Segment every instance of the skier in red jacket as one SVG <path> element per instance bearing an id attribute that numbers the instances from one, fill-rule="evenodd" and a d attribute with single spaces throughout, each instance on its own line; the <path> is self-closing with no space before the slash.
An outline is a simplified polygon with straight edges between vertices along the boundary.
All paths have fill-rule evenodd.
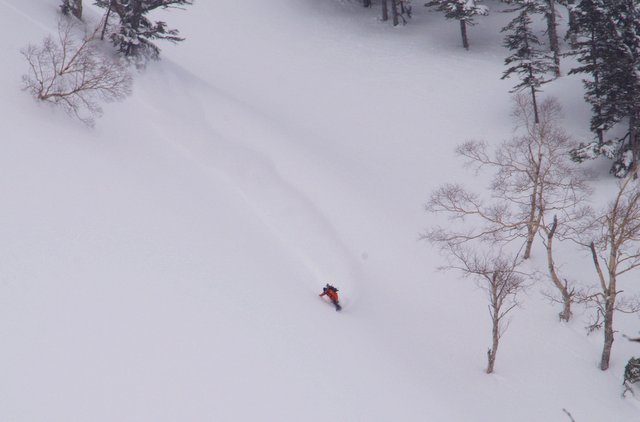
<path id="1" fill-rule="evenodd" d="M 337 312 L 341 310 L 341 306 L 339 303 L 338 289 L 333 286 L 329 284 L 325 284 L 327 285 L 323 288 L 323 294 L 322 292 L 319 296 L 321 297 L 326 295 L 329 298 L 336 308 Z"/>

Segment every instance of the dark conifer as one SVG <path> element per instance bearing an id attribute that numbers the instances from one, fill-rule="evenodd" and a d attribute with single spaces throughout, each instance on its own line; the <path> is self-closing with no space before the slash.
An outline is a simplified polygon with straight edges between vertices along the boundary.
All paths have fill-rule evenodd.
<path id="1" fill-rule="evenodd" d="M 609 46 L 615 35 L 615 29 L 607 18 L 603 0 L 585 0 L 579 2 L 573 10 L 574 21 L 570 29 L 570 36 L 575 39 L 574 48 L 570 55 L 576 56 L 580 66 L 570 70 L 569 74 L 585 73 L 591 76 L 583 80 L 585 88 L 585 100 L 592 105 L 591 130 L 598 135 L 599 142 L 603 142 L 603 133 L 615 123 L 614 117 L 617 113 L 611 108 L 617 105 L 608 106 L 604 104 L 605 94 L 603 87 L 603 76 L 609 52 Z"/>
<path id="2" fill-rule="evenodd" d="M 118 30 L 110 35 L 115 46 L 126 56 L 145 56 L 153 58 L 158 58 L 160 50 L 152 41 L 158 39 L 167 40 L 173 42 L 178 42 L 183 40 L 178 34 L 178 29 L 168 29 L 165 22 L 161 21 L 152 22 L 145 16 L 150 12 L 159 8 L 165 9 L 193 4 L 193 0 L 96 0 L 95 4 L 117 14 L 120 20 Z"/>
<path id="3" fill-rule="evenodd" d="M 63 14 L 67 15 L 71 14 L 77 18 L 82 20 L 82 0 L 62 0 L 62 3 L 60 7 Z"/>
<path id="4" fill-rule="evenodd" d="M 428 7 L 434 7 L 439 11 L 444 13 L 447 19 L 459 20 L 463 46 L 467 51 L 469 48 L 469 44 L 467 32 L 467 25 L 474 25 L 474 18 L 478 15 L 487 15 L 489 11 L 487 7 L 483 5 L 481 5 L 479 0 L 432 0 L 424 5 Z"/>
<path id="5" fill-rule="evenodd" d="M 591 76 L 585 82 L 585 98 L 592 106 L 591 130 L 598 134 L 598 140 L 586 145 L 582 145 L 573 151 L 574 160 L 579 161 L 603 155 L 614 160 L 611 172 L 618 177 L 623 177 L 632 171 L 637 172 L 640 155 L 640 137 L 638 133 L 640 122 L 640 43 L 638 37 L 640 33 L 639 7 L 634 0 L 582 0 L 576 6 L 577 17 L 576 28 L 579 38 L 577 54 L 582 66 L 571 71 L 575 73 L 586 73 Z M 621 137 L 605 140 L 604 133 L 622 121 L 627 123 L 627 132 Z"/>
<path id="6" fill-rule="evenodd" d="M 540 48 L 541 43 L 531 29 L 530 9 L 522 9 L 516 18 L 501 30 L 508 33 L 503 44 L 513 53 L 505 59 L 505 64 L 509 66 L 503 74 L 502 79 L 508 78 L 515 73 L 520 77 L 520 83 L 515 86 L 511 92 L 516 92 L 528 89 L 531 93 L 534 111 L 535 123 L 539 122 L 536 93 L 540 92 L 540 86 L 551 81 L 545 77 L 554 66 L 553 58 Z"/>
<path id="7" fill-rule="evenodd" d="M 516 5 L 516 7 L 511 11 L 521 11 L 526 8 L 530 13 L 543 14 L 547 24 L 547 34 L 549 42 L 549 48 L 553 55 L 554 66 L 553 70 L 556 77 L 560 77 L 560 56 L 561 56 L 559 39 L 557 31 L 557 18 L 558 14 L 557 9 L 558 0 L 503 0 L 503 2 Z"/>

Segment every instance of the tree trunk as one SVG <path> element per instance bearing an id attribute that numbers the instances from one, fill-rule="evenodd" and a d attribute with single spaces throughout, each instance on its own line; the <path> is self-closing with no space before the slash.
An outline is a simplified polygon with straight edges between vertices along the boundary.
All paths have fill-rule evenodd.
<path id="1" fill-rule="evenodd" d="M 546 246 L 547 254 L 547 262 L 550 275 L 552 281 L 561 294 L 563 302 L 563 311 L 559 314 L 560 320 L 568 322 L 571 318 L 572 314 L 571 309 L 571 305 L 573 299 L 567 285 L 562 283 L 556 271 L 553 256 L 553 238 L 558 225 L 557 217 L 554 216 L 554 221 L 551 228 L 547 234 L 547 242 Z"/>
<path id="2" fill-rule="evenodd" d="M 467 31 L 466 21 L 464 20 L 460 20 L 460 26 L 462 39 L 463 47 L 467 50 L 469 50 L 469 44 L 468 40 Z"/>
<path id="3" fill-rule="evenodd" d="M 366 7 L 371 7 L 371 0 L 363 0 L 363 6 Z"/>
<path id="4" fill-rule="evenodd" d="M 547 15 L 546 13 L 547 25 L 547 30 L 549 41 L 550 48 L 553 53 L 554 59 L 555 69 L 554 69 L 556 77 L 560 77 L 560 51 L 557 30 L 555 0 L 547 0 L 549 7 Z"/>
<path id="5" fill-rule="evenodd" d="M 576 33 L 577 25 L 577 20 L 576 13 L 573 7 L 575 3 L 575 0 L 570 0 L 567 5 L 568 11 L 568 26 L 570 33 L 569 38 L 569 42 L 572 49 L 575 49 L 578 41 Z"/>
<path id="6" fill-rule="evenodd" d="M 630 116 L 629 121 L 629 140 L 633 159 L 630 170 L 633 172 L 634 179 L 637 179 L 638 175 L 638 163 L 640 160 L 640 140 L 638 139 L 637 122 L 636 112 L 637 111 L 633 110 Z"/>
<path id="7" fill-rule="evenodd" d="M 536 211 L 538 207 L 537 202 L 537 186 L 534 186 L 534 191 L 531 195 L 530 208 L 530 213 L 528 217 L 527 228 L 527 234 L 523 259 L 529 259 L 531 255 L 532 247 L 538 228 L 535 223 L 536 215 Z"/>
<path id="8" fill-rule="evenodd" d="M 489 311 L 492 321 L 492 347 L 487 351 L 488 363 L 486 371 L 487 375 L 493 373 L 500 339 L 500 330 L 501 308 L 502 301 L 500 295 L 500 286 L 498 280 L 499 275 L 497 271 L 494 271 L 491 275 L 490 294 L 491 302 L 489 306 Z"/>
<path id="9" fill-rule="evenodd" d="M 495 363 L 499 344 L 500 334 L 500 321 L 497 313 L 492 316 L 492 347 L 487 351 L 488 363 L 486 371 L 487 374 L 490 374 L 494 372 Z M 494 308 L 493 312 L 497 312 Z"/>
<path id="10" fill-rule="evenodd" d="M 111 0 L 108 7 L 105 17 L 104 25 L 102 29 L 101 36 L 100 40 L 104 40 L 104 38 L 108 24 L 108 23 L 112 9 L 113 4 L 113 0 Z"/>
<path id="11" fill-rule="evenodd" d="M 608 264 L 608 283 L 600 265 L 594 242 L 592 242 L 589 246 L 604 298 L 604 309 L 602 309 L 604 320 L 604 344 L 601 358 L 600 369 L 604 371 L 608 369 L 612 347 L 614 339 L 613 318 L 616 305 L 616 268 L 617 258 L 615 249 L 611 249 L 609 253 Z M 609 227 L 610 233 L 613 228 Z"/>
<path id="12" fill-rule="evenodd" d="M 524 250 L 523 259 L 529 259 L 531 255 L 532 246 L 539 229 L 542 216 L 542 211 L 539 209 L 542 203 L 542 198 L 539 198 L 542 188 L 540 185 L 540 168 L 542 159 L 539 155 L 538 157 L 531 157 L 532 162 L 534 163 L 538 160 L 536 165 L 535 172 L 532 177 L 533 181 L 533 191 L 530 197 L 530 207 L 527 224 L 527 234 L 525 252 Z"/>
<path id="13" fill-rule="evenodd" d="M 382 5 L 381 3 L 382 9 L 382 21 L 387 21 L 388 19 L 388 0 L 382 0 Z"/>
<path id="14" fill-rule="evenodd" d="M 615 283 L 611 284 L 606 294 L 605 300 L 604 319 L 603 325 L 604 327 L 604 344 L 600 366 L 603 371 L 609 369 L 611 351 L 614 340 L 613 318 L 616 298 Z"/>
<path id="15" fill-rule="evenodd" d="M 533 170 L 533 174 L 529 174 L 533 183 L 530 204 L 530 208 L 527 225 L 527 237 L 526 246 L 523 259 L 528 259 L 531 255 L 532 246 L 536 236 L 540 230 L 544 210 L 543 189 L 544 191 L 543 180 L 544 176 L 541 174 L 542 170 L 543 155 L 539 147 L 534 151 L 530 146 L 529 151 L 530 168 Z M 533 130 L 536 134 L 534 136 L 545 137 L 535 125 Z M 532 105 L 535 107 L 535 103 Z"/>
<path id="16" fill-rule="evenodd" d="M 561 321 L 569 322 L 572 316 L 571 306 L 573 299 L 570 293 L 566 284 L 564 284 L 561 290 L 562 297 L 563 301 L 563 311 L 559 316 Z"/>
<path id="17" fill-rule="evenodd" d="M 596 50 L 597 37 L 593 30 L 590 34 L 590 53 L 591 60 L 590 64 L 594 70 L 592 73 L 593 77 L 594 91 L 596 93 L 600 92 L 600 74 L 596 70 L 598 66 L 597 58 L 598 54 Z M 602 143 L 604 142 L 604 132 L 605 128 L 602 125 L 602 116 L 601 105 L 597 105 L 599 106 L 594 111 L 599 121 L 601 122 L 599 127 L 596 128 L 596 132 L 599 142 Z"/>
<path id="18" fill-rule="evenodd" d="M 534 120 L 535 124 L 539 124 L 539 117 L 537 103 L 536 95 L 536 91 L 534 86 L 531 86 L 532 103 L 534 112 Z M 531 69 L 530 72 L 530 77 L 533 78 L 533 75 Z"/>
<path id="19" fill-rule="evenodd" d="M 393 26 L 397 26 L 399 23 L 398 4 L 398 0 L 391 0 L 392 16 L 393 22 Z"/>
<path id="20" fill-rule="evenodd" d="M 128 22 L 132 31 L 137 34 L 139 29 L 142 16 L 142 0 L 133 0 L 131 3 L 130 15 L 129 22 Z M 134 56 L 139 52 L 137 51 L 138 47 L 132 42 L 129 42 L 126 49 L 126 56 Z"/>

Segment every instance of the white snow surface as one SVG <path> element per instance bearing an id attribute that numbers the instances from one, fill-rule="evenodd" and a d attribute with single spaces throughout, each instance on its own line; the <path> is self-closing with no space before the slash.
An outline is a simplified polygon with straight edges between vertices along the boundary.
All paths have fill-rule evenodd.
<path id="1" fill-rule="evenodd" d="M 529 290 L 501 342 L 495 374 L 484 374 L 491 327 L 483 292 L 458 274 L 436 271 L 443 257 L 418 237 L 434 220 L 422 210 L 430 192 L 444 182 L 459 181 L 478 191 L 486 188 L 488 179 L 475 177 L 453 154 L 454 146 L 472 138 L 497 143 L 512 136 L 509 89 L 516 82 L 500 80 L 504 52 L 498 30 L 509 16 L 495 13 L 470 29 L 471 51 L 461 49 L 457 25 L 415 3 L 413 21 L 398 29 L 377 20 L 378 11 L 347 0 L 199 0 L 185 11 L 160 12 L 170 27 L 177 27 L 188 40 L 176 46 L 161 44 L 163 58 L 136 74 L 134 95 L 122 103 L 109 105 L 93 130 L 21 92 L 20 77 L 28 69 L 18 50 L 55 32 L 59 3 L 54 0 L 0 0 L 0 115 L 2 119 L 0 171 L 0 422 L 348 421 L 533 422 L 569 421 L 565 408 L 579 422 L 640 421 L 640 401 L 621 397 L 622 368 L 640 347 L 621 339 L 621 334 L 637 335 L 640 320 L 634 315 L 616 315 L 618 334 L 609 371 L 598 370 L 602 336 L 584 332 L 591 313 L 578 308 L 573 323 L 559 324 L 558 309 L 540 294 L 551 287 L 541 282 Z M 557 95 L 565 108 L 565 126 L 579 139 L 587 139 L 589 108 L 583 101 L 579 78 L 565 77 L 546 87 L 544 95 Z M 568 248 L 561 263 L 586 285 L 595 280 L 588 254 Z M 327 281 L 339 286 L 344 309 L 339 314 L 317 296 Z M 592 166 L 600 173 L 599 188 L 613 187 L 605 162 Z M 638 290 L 636 274 L 619 281 L 626 293 Z M 102 12 L 86 3 L 86 21 L 97 22 Z M 542 249 L 538 244 L 531 265 L 544 269 Z"/>

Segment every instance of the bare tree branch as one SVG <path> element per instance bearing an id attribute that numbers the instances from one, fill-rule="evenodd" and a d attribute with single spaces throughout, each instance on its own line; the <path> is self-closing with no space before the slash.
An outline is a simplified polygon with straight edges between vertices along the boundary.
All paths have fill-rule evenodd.
<path id="1" fill-rule="evenodd" d="M 576 422 L 571 413 L 565 409 L 564 408 L 562 409 L 565 414 L 569 417 L 571 422 Z"/>
<path id="2" fill-rule="evenodd" d="M 462 272 L 463 276 L 473 278 L 482 290 L 484 290 L 489 300 L 488 310 L 492 321 L 492 345 L 487 354 L 488 358 L 487 373 L 493 373 L 500 339 L 508 326 L 508 322 L 503 321 L 511 311 L 519 305 L 518 294 L 527 288 L 527 278 L 528 274 L 521 272 L 516 269 L 518 261 L 517 257 L 509 259 L 503 255 L 499 254 L 494 255 L 488 254 L 481 255 L 463 245 L 449 244 L 447 251 L 453 263 L 444 268 L 457 270 Z"/>
<path id="3" fill-rule="evenodd" d="M 587 178 L 570 159 L 571 140 L 559 125 L 561 110 L 558 101 L 552 98 L 546 100 L 541 104 L 538 115 L 539 123 L 534 121 L 533 105 L 529 96 L 519 95 L 515 97 L 513 117 L 520 135 L 502 144 L 492 152 L 485 141 L 469 141 L 457 147 L 456 153 L 466 159 L 466 165 L 474 168 L 477 172 L 483 169 L 494 170 L 490 198 L 485 199 L 475 193 L 471 193 L 459 184 L 446 184 L 433 192 L 425 207 L 428 212 L 445 214 L 454 223 L 445 227 L 435 226 L 425 232 L 422 238 L 446 248 L 477 240 L 499 243 L 506 243 L 524 239 L 524 260 L 530 257 L 534 240 L 537 236 L 541 236 L 546 250 L 549 274 L 552 282 L 563 297 L 564 308 L 560 315 L 562 320 L 568 321 L 571 315 L 572 290 L 558 273 L 553 254 L 554 239 L 560 242 L 566 240 L 579 241 L 583 233 L 592 227 L 588 221 L 592 220 L 593 210 L 585 204 L 591 191 L 587 183 Z"/>
<path id="4" fill-rule="evenodd" d="M 618 297 L 622 292 L 617 289 L 618 277 L 640 267 L 640 188 L 630 176 L 618 184 L 618 191 L 615 198 L 596 220 L 598 224 L 597 231 L 592 235 L 594 238 L 589 245 L 599 283 L 599 293 L 585 299 L 595 304 L 599 316 L 603 318 L 602 325 L 604 329 L 604 343 L 600 366 L 602 370 L 608 369 L 615 331 L 613 327 L 613 320 L 615 311 L 632 313 L 640 311 L 640 301 L 636 298 L 630 298 Z M 602 268 L 601 261 L 605 264 L 606 272 Z"/>
<path id="5" fill-rule="evenodd" d="M 96 50 L 95 45 L 99 27 L 78 43 L 73 34 L 77 26 L 75 21 L 61 20 L 59 24 L 57 41 L 50 36 L 44 39 L 41 46 L 29 45 L 21 51 L 29 66 L 29 72 L 23 76 L 23 89 L 29 92 L 35 99 L 61 106 L 64 110 L 87 124 L 92 125 L 96 116 L 100 116 L 102 112 L 99 101 L 122 101 L 131 91 L 132 79 L 125 64 L 102 55 Z"/>
<path id="6" fill-rule="evenodd" d="M 580 207 L 590 192 L 584 176 L 570 160 L 568 153 L 572 146 L 569 136 L 557 125 L 562 111 L 556 99 L 548 99 L 541 104 L 539 116 L 540 122 L 536 124 L 532 119 L 532 105 L 529 96 L 519 95 L 515 97 L 514 119 L 522 134 L 502 144 L 491 154 L 485 141 L 468 141 L 456 148 L 456 153 L 466 159 L 466 165 L 474 167 L 477 171 L 487 168 L 495 170 L 491 190 L 494 201 L 488 204 L 475 195 L 454 184 L 445 185 L 433 193 L 427 205 L 427 210 L 433 212 L 445 212 L 453 219 L 471 218 L 481 223 L 483 227 L 460 232 L 451 229 L 448 236 L 442 236 L 441 230 L 439 238 L 462 241 L 480 238 L 490 239 L 494 241 L 510 241 L 519 237 L 527 239 L 523 259 L 529 259 L 534 238 L 545 223 L 544 217 L 549 214 L 579 214 L 571 211 Z M 427 234 L 426 239 L 439 237 Z"/>

